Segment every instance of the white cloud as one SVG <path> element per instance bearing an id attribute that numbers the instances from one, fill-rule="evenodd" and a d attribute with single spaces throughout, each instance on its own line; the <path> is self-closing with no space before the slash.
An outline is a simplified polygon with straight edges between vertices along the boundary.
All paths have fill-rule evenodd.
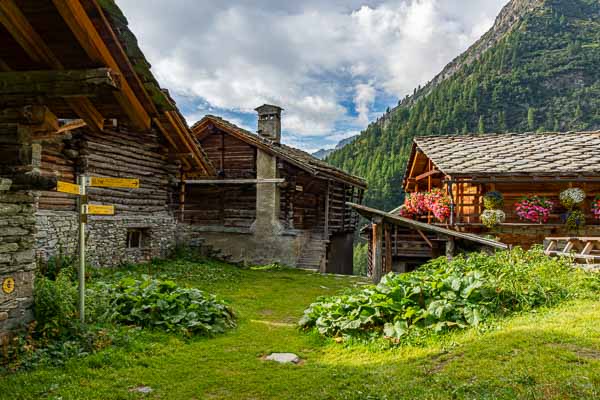
<path id="1" fill-rule="evenodd" d="M 144 0 L 143 5 L 137 0 L 119 0 L 121 5 L 160 82 L 175 95 L 200 98 L 212 107 L 239 112 L 250 112 L 261 103 L 275 103 L 285 108 L 284 129 L 294 135 L 308 137 L 325 136 L 343 129 L 356 130 L 364 128 L 372 115 L 378 96 L 402 98 L 419 84 L 424 84 L 440 71 L 443 66 L 464 50 L 489 28 L 505 0 L 393 0 L 383 1 L 301 0 L 295 1 L 257 0 L 252 2 L 228 0 L 217 2 L 210 0 Z"/>

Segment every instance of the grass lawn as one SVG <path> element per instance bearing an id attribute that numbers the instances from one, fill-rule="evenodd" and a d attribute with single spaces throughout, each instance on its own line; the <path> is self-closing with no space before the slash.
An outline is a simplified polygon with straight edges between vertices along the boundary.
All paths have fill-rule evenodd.
<path id="1" fill-rule="evenodd" d="M 0 399 L 382 399 L 515 399 L 600 399 L 600 302 L 581 301 L 505 321 L 500 329 L 483 333 L 472 330 L 447 337 L 443 342 L 424 347 L 406 347 L 386 350 L 359 345 L 346 346 L 297 330 L 294 325 L 306 307 L 320 295 L 330 295 L 363 282 L 358 278 L 326 276 L 300 271 L 240 270 L 232 266 L 211 264 L 191 266 L 178 261 L 161 267 L 135 267 L 135 273 L 168 274 L 182 284 L 208 290 L 227 300 L 238 313 L 239 328 L 212 339 L 200 338 L 189 340 L 173 335 L 140 331 L 125 347 L 111 348 L 90 356 L 69 361 L 63 368 L 45 368 L 0 377 Z M 283 365 L 262 361 L 261 357 L 272 352 L 293 352 L 305 359 L 301 365 Z M 129 390 L 141 386 L 149 386 L 154 390 L 146 395 Z"/>

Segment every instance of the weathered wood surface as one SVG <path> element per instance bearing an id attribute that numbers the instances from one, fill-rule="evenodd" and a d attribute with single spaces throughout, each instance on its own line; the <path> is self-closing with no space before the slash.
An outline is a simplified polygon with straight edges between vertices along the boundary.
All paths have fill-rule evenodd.
<path id="1" fill-rule="evenodd" d="M 28 98 L 40 96 L 45 98 L 83 96 L 95 96 L 105 93 L 119 90 L 121 83 L 120 77 L 107 68 L 99 68 L 97 69 L 75 70 L 56 70 L 17 72 L 0 72 L 0 103 L 10 101 L 16 97 L 24 97 Z"/>

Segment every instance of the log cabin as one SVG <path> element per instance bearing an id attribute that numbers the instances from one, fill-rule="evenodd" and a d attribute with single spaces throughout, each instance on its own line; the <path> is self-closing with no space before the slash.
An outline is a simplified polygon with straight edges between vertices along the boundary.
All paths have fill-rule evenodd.
<path id="1" fill-rule="evenodd" d="M 415 138 L 403 181 L 403 190 L 408 194 L 430 192 L 438 188 L 449 197 L 450 212 L 446 221 L 438 221 L 430 212 L 413 218 L 420 222 L 447 228 L 458 232 L 490 237 L 509 246 L 528 248 L 554 238 L 568 239 L 600 237 L 600 222 L 592 212 L 592 205 L 600 191 L 600 132 L 572 132 L 568 133 L 542 133 L 430 136 L 424 136 Z M 392 246 L 393 270 L 399 272 L 410 271 L 433 257 L 443 254 L 432 237 L 424 237 L 414 228 L 405 223 L 395 235 L 399 235 L 399 243 Z M 585 214 L 585 224 L 581 224 L 575 229 L 567 227 L 565 221 L 569 211 L 560 203 L 559 194 L 568 188 L 581 188 L 585 193 L 585 200 L 577 207 Z M 516 203 L 535 196 L 549 200 L 554 206 L 546 221 L 541 220 L 534 222 L 520 217 L 516 210 Z M 499 207 L 506 217 L 504 221 L 492 227 L 485 227 L 481 217 L 485 210 L 483 198 L 488 191 L 502 194 L 503 204 Z M 362 231 L 371 245 L 372 253 L 374 233 L 371 225 Z M 597 258 L 600 252 L 592 243 L 587 249 L 587 258 Z M 402 206 L 386 214 L 401 218 Z M 370 265 L 375 263 L 371 255 Z"/>
<path id="2" fill-rule="evenodd" d="M 196 177 L 216 177 L 216 172 L 167 92 L 160 88 L 121 11 L 112 0 L 1 0 L 0 6 L 0 151 L 0 283 L 9 282 L 9 290 L 0 290 L 0 334 L 32 319 L 33 280 L 36 263 L 60 255 L 73 257 L 78 241 L 79 212 L 78 195 L 57 192 L 57 181 L 75 185 L 86 176 L 139 179 L 140 187 L 134 189 L 89 187 L 86 201 L 91 204 L 115 206 L 115 216 L 87 216 L 86 238 L 89 263 L 99 266 L 113 266 L 167 255 L 176 244 L 176 213 L 181 175 L 192 170 Z"/>
<path id="3" fill-rule="evenodd" d="M 316 269 L 324 272 L 353 274 L 353 242 L 359 216 L 345 202 L 361 203 L 366 185 L 364 180 L 346 173 L 304 152 L 281 143 L 281 107 L 264 105 L 258 108 L 258 133 L 253 133 L 215 116 L 207 116 L 193 126 L 192 131 L 217 172 L 217 179 L 190 179 L 190 173 L 186 175 L 179 218 L 207 243 L 228 255 L 233 261 L 261 264 L 277 262 L 296 267 Z"/>

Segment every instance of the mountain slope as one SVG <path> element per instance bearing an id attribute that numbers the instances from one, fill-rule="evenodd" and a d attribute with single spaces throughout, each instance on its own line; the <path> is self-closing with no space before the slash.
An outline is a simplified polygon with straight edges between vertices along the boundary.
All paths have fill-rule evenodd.
<path id="1" fill-rule="evenodd" d="M 311 154 L 315 157 L 322 160 L 324 159 L 336 150 L 339 150 L 351 143 L 358 138 L 358 135 L 341 140 L 333 149 L 321 149 Z"/>
<path id="2" fill-rule="evenodd" d="M 513 0 L 502 10 L 493 28 L 468 50 L 451 63 L 427 85 L 402 101 L 399 105 L 367 128 L 356 141 L 329 155 L 328 161 L 352 173 L 367 178 L 370 188 L 365 199 L 369 205 L 385 209 L 394 208 L 401 200 L 401 180 L 414 136 L 434 134 L 459 134 L 471 132 L 491 132 L 558 131 L 600 129 L 600 14 L 600 0 Z"/>

